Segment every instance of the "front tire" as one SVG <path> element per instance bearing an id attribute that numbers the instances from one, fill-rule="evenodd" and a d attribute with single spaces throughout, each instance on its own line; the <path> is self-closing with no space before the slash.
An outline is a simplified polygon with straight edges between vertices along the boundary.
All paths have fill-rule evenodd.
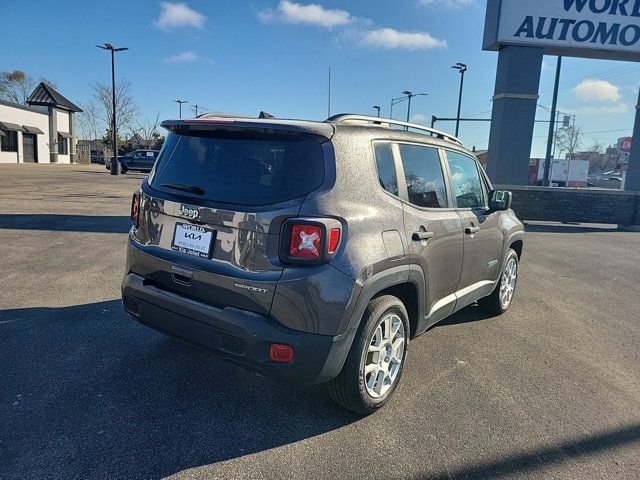
<path id="1" fill-rule="evenodd" d="M 375 412 L 389 401 L 400 381 L 406 356 L 410 330 L 406 308 L 398 298 L 390 295 L 384 295 L 371 301 L 365 311 L 363 318 L 344 365 L 339 375 L 327 385 L 329 396 L 339 405 L 354 412 L 367 415 Z"/>
<path id="2" fill-rule="evenodd" d="M 508 310 L 513 300 L 516 288 L 519 264 L 518 254 L 513 249 L 509 249 L 503 265 L 503 269 L 500 275 L 500 279 L 493 292 L 488 296 L 479 300 L 478 305 L 487 312 L 497 316 L 502 314 Z"/>

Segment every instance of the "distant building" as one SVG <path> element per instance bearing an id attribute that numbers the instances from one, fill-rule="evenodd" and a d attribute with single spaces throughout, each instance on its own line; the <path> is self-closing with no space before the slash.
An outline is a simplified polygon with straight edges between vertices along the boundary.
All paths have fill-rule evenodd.
<path id="1" fill-rule="evenodd" d="M 74 163 L 76 154 L 75 113 L 83 111 L 51 87 L 41 82 L 27 99 L 28 106 L 0 100 L 0 163 Z"/>

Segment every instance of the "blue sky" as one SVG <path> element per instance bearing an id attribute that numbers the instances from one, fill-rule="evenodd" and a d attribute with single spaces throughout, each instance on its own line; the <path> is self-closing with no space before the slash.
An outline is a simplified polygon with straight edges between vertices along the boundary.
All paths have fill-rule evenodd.
<path id="1" fill-rule="evenodd" d="M 93 2 L 69 0 L 56 3 L 52 17 L 43 14 L 51 9 L 50 1 L 34 0 L 27 2 L 0 0 L 5 21 L 0 32 L 3 48 L 0 70 L 22 69 L 34 77 L 46 77 L 56 82 L 62 94 L 81 105 L 90 99 L 90 83 L 109 81 L 110 67 L 107 54 L 94 46 L 107 42 L 132 49 L 117 56 L 117 77 L 131 81 L 134 97 L 145 116 L 166 118 L 177 117 L 177 105 L 171 101 L 180 98 L 214 111 L 257 114 L 261 109 L 281 117 L 324 119 L 327 113 L 327 69 L 331 65 L 333 78 L 332 112 L 372 113 L 372 105 L 382 105 L 384 115 L 388 115 L 390 99 L 405 90 L 430 94 L 413 100 L 412 111 L 416 121 L 455 114 L 459 76 L 450 66 L 459 61 L 468 64 L 463 116 L 489 117 L 498 54 L 481 50 L 485 1 L 475 0 L 314 1 L 313 6 L 302 0 L 189 0 L 185 3 L 121 0 Z M 559 103 L 560 109 L 577 114 L 577 123 L 585 133 L 583 143 L 586 148 L 596 139 L 605 144 L 613 143 L 620 136 L 630 135 L 640 76 L 640 64 L 576 59 L 565 59 Z M 485 149 L 489 138 L 489 124 L 464 124 L 460 134 L 467 145 Z M 555 59 L 546 56 L 539 103 L 550 106 Z M 546 128 L 542 124 L 536 128 L 533 156 L 544 155 Z M 395 106 L 394 117 L 406 116 L 406 103 Z M 453 124 L 442 124 L 437 127 L 452 131 Z M 539 119 L 548 119 L 548 114 L 539 109 Z"/>

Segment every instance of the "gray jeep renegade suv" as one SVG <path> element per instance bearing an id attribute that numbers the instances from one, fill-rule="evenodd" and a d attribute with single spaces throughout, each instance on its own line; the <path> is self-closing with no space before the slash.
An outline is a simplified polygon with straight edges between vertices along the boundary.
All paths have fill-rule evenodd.
<path id="1" fill-rule="evenodd" d="M 213 116 L 162 123 L 169 133 L 154 168 L 133 197 L 126 272 L 121 288 L 125 310 L 137 321 L 225 359 L 269 376 L 302 384 L 326 383 L 331 397 L 342 406 L 367 415 L 384 405 L 397 387 L 407 355 L 408 342 L 437 322 L 474 302 L 494 314 L 505 312 L 512 302 L 523 245 L 524 227 L 510 208 L 511 192 L 495 191 L 477 160 L 453 136 L 417 125 L 360 115 L 339 115 L 322 122 Z"/>

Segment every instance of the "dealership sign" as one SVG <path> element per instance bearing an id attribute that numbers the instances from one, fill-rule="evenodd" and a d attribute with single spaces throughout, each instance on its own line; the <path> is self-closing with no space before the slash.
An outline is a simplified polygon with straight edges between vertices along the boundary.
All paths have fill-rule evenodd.
<path id="1" fill-rule="evenodd" d="M 584 57 L 640 61 L 640 0 L 488 0 L 484 45 L 485 50 L 496 50 L 505 45 L 516 45 L 540 47 L 545 48 L 545 54 Z"/>
<path id="2" fill-rule="evenodd" d="M 630 154 L 632 143 L 632 137 L 623 137 L 618 140 L 617 148 L 623 152 L 627 154 Z"/>

